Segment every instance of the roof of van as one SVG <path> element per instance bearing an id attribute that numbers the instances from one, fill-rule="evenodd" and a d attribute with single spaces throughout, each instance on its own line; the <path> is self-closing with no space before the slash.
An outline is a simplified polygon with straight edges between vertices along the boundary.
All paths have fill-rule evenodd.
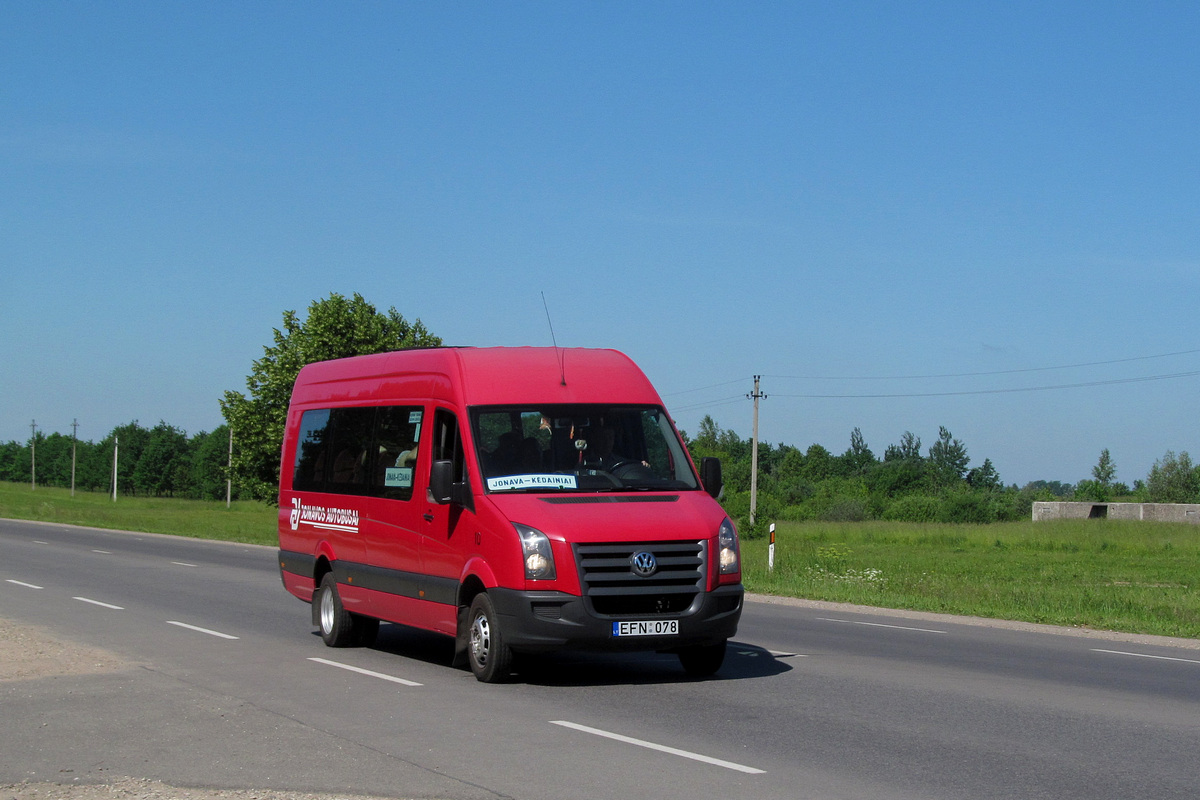
<path id="1" fill-rule="evenodd" d="M 448 347 L 413 349 L 313 363 L 304 367 L 296 380 L 292 402 L 348 401 L 377 402 L 407 398 L 436 398 L 468 405 L 493 405 L 527 403 L 571 403 L 610 402 L 640 404 L 661 404 L 661 400 L 644 374 L 625 354 L 609 349 L 534 347 Z"/>

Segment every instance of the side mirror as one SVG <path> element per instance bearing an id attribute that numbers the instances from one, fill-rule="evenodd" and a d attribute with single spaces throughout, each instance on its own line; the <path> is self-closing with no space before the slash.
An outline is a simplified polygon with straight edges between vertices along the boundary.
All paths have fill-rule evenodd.
<path id="1" fill-rule="evenodd" d="M 447 460 L 433 461 L 431 472 L 429 489 L 433 502 L 442 505 L 452 503 L 453 481 L 453 466 L 451 461 Z"/>
<path id="2" fill-rule="evenodd" d="M 720 460 L 714 457 L 704 457 L 701 462 L 701 481 L 706 492 L 715 499 L 719 499 L 723 494 L 723 485 L 722 468 Z"/>
<path id="3" fill-rule="evenodd" d="M 440 505 L 455 504 L 474 511 L 474 507 L 469 482 L 453 482 L 453 463 L 448 460 L 433 461 L 430 478 L 429 491 L 433 501 Z"/>

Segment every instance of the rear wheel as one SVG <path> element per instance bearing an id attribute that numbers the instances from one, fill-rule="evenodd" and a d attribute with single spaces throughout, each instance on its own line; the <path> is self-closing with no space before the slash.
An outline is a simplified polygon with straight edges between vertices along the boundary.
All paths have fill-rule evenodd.
<path id="1" fill-rule="evenodd" d="M 353 646 L 360 643 L 360 635 L 366 631 L 358 629 L 359 618 L 344 609 L 338 592 L 336 581 L 332 573 L 326 573 L 321 582 L 316 599 L 318 607 L 318 622 L 322 638 L 326 645 L 332 647 L 344 647 Z"/>
<path id="2" fill-rule="evenodd" d="M 696 646 L 685 648 L 678 653 L 684 671 L 691 677 L 699 678 L 711 676 L 718 671 L 722 664 L 726 653 L 726 642 L 723 641 L 715 645 Z"/>
<path id="3" fill-rule="evenodd" d="M 504 682 L 509 676 L 512 668 L 513 654 L 504 641 L 498 618 L 491 600 L 485 592 L 480 592 L 471 603 L 468 619 L 468 657 L 472 671 L 479 681 L 487 683 Z"/>

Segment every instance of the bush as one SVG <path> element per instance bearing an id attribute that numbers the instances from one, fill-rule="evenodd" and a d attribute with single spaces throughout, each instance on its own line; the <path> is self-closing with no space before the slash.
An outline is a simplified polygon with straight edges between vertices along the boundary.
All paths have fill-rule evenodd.
<path id="1" fill-rule="evenodd" d="M 867 502 L 858 498 L 839 498 L 830 503 L 819 516 L 820 521 L 831 522 L 860 522 L 868 519 Z"/>
<path id="2" fill-rule="evenodd" d="M 942 502 L 939 498 L 925 495 L 909 495 L 900 498 L 889 505 L 883 515 L 883 519 L 891 521 L 925 523 L 938 521 L 943 514 Z"/>
<path id="3" fill-rule="evenodd" d="M 972 492 L 956 492 L 948 495 L 942 503 L 941 522 L 978 524 L 994 522 L 997 517 L 996 510 L 989 494 Z"/>

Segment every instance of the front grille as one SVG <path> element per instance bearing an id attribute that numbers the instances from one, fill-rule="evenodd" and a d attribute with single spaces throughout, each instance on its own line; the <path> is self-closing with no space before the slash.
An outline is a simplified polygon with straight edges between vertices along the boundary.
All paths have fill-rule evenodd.
<path id="1" fill-rule="evenodd" d="M 690 607 L 705 585 L 705 547 L 703 541 L 586 544 L 575 544 L 576 561 L 579 567 L 582 592 L 597 614 L 609 616 L 637 616 L 678 614 Z M 633 556 L 644 552 L 652 553 L 657 561 L 657 570 L 647 578 L 634 573 Z"/>

